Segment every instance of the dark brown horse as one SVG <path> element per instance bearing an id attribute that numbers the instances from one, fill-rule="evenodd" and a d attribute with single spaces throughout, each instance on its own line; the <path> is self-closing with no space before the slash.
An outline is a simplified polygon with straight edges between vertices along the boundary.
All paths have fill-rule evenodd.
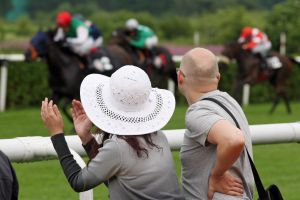
<path id="1" fill-rule="evenodd" d="M 86 63 L 82 62 L 78 57 L 60 44 L 55 42 L 52 40 L 54 32 L 50 30 L 46 32 L 39 32 L 32 38 L 28 49 L 26 50 L 25 55 L 27 61 L 34 61 L 39 57 L 46 61 L 48 68 L 48 79 L 49 85 L 52 91 L 52 97 L 53 101 L 61 106 L 65 115 L 71 120 L 71 117 L 67 109 L 73 99 L 79 99 L 80 95 L 80 84 L 85 76 L 91 73 L 100 73 L 109 76 L 116 70 L 122 66 L 132 64 L 132 59 L 123 49 L 116 45 L 111 45 L 101 49 L 92 55 L 93 60 L 92 64 L 98 66 L 92 67 L 85 66 Z M 105 63 L 100 59 L 106 56 Z M 109 60 L 109 65 L 106 67 L 107 60 Z"/>
<path id="2" fill-rule="evenodd" d="M 142 68 L 148 75 L 151 81 L 153 87 L 157 87 L 167 89 L 168 87 L 168 79 L 171 79 L 175 83 L 175 87 L 177 87 L 177 81 L 176 66 L 172 58 L 171 54 L 166 48 L 159 46 L 155 47 L 151 50 L 143 49 L 145 50 L 135 48 L 130 44 L 125 30 L 120 28 L 113 32 L 109 42 L 110 45 L 118 45 L 131 55 L 132 58 L 135 65 Z M 156 67 L 153 63 L 154 57 L 159 57 L 162 62 L 161 67 Z M 176 90 L 175 88 L 175 96 L 177 96 Z"/>
<path id="3" fill-rule="evenodd" d="M 264 81 L 269 81 L 273 88 L 274 88 L 275 94 L 273 101 L 273 104 L 269 112 L 273 113 L 278 103 L 281 98 L 283 99 L 288 113 L 291 113 L 290 101 L 287 92 L 287 88 L 288 80 L 291 74 L 294 60 L 288 57 L 278 54 L 280 53 L 274 52 L 270 53 L 270 57 L 274 56 L 278 58 L 282 66 L 276 69 L 270 68 L 264 70 L 261 66 L 261 59 L 252 53 L 241 48 L 241 44 L 236 42 L 225 45 L 224 49 L 222 54 L 230 59 L 235 59 L 237 63 L 237 71 L 232 90 L 232 95 L 236 98 L 239 103 L 241 103 L 241 99 L 242 89 L 244 84 L 248 84 L 252 85 L 260 83 Z"/>

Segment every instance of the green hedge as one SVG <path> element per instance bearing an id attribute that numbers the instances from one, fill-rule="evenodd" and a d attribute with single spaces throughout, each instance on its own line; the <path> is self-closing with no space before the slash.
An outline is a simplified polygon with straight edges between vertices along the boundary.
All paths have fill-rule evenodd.
<path id="1" fill-rule="evenodd" d="M 52 93 L 48 86 L 48 78 L 47 67 L 45 63 L 41 62 L 30 62 L 32 63 L 21 62 L 17 63 L 8 63 L 8 72 L 7 95 L 7 108 L 15 107 L 40 106 L 41 100 L 46 96 L 48 96 Z"/>
<path id="2" fill-rule="evenodd" d="M 23 62 L 17 63 L 9 63 L 8 72 L 7 99 L 7 108 L 21 107 L 36 106 L 40 106 L 41 101 L 45 96 L 49 96 L 51 94 L 51 90 L 48 86 L 48 78 L 47 67 L 44 62 L 33 62 L 29 63 Z M 251 87 L 250 103 L 270 102 L 272 100 L 274 92 L 269 83 L 267 82 L 257 85 Z M 300 66 L 295 65 L 294 70 L 292 76 L 290 80 L 290 86 L 288 89 L 289 94 L 292 100 L 300 100 L 300 90 L 298 89 L 300 81 Z M 235 65 L 230 65 L 225 69 L 221 68 L 221 72 L 222 76 L 221 78 L 220 89 L 230 92 L 231 90 L 233 78 L 235 74 Z"/>

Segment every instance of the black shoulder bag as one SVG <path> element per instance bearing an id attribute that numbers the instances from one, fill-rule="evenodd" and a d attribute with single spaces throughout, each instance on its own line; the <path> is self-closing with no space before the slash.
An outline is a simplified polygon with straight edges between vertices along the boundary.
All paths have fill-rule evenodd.
<path id="1" fill-rule="evenodd" d="M 273 184 L 271 185 L 266 189 L 264 189 L 264 187 L 257 171 L 253 161 L 246 147 L 247 146 L 245 146 L 250 163 L 256 186 L 259 198 L 257 199 L 260 200 L 283 200 L 283 198 L 279 189 L 276 185 Z M 240 129 L 240 127 L 237 121 L 234 116 L 229 110 L 229 109 L 224 106 L 221 102 L 213 98 L 205 98 L 201 100 L 207 100 L 211 101 L 215 103 L 224 109 L 231 117 L 234 121 L 236 125 L 236 127 Z"/>

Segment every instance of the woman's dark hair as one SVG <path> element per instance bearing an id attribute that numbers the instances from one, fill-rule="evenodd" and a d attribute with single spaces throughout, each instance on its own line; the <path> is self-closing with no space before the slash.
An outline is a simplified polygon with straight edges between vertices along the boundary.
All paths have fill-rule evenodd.
<path id="1" fill-rule="evenodd" d="M 147 146 L 151 148 L 156 148 L 159 150 L 162 148 L 155 144 L 154 144 L 151 137 L 151 134 L 143 134 L 145 135 L 133 136 L 124 136 L 118 135 L 117 137 L 122 139 L 124 140 L 135 150 L 138 157 L 142 157 L 143 153 L 148 157 L 148 152 L 147 148 L 143 146 L 139 140 L 139 138 L 143 138 L 145 141 Z M 156 132 L 153 134 L 157 134 Z"/>
<path id="2" fill-rule="evenodd" d="M 143 134 L 145 135 L 133 136 L 124 136 L 118 135 L 117 137 L 124 140 L 129 144 L 131 148 L 136 151 L 136 153 L 139 158 L 143 156 L 144 153 L 148 158 L 148 152 L 147 148 L 143 145 L 141 143 L 138 139 L 143 138 L 145 141 L 146 145 L 152 149 L 153 148 L 157 148 L 158 150 L 163 149 L 157 145 L 153 143 L 151 136 L 151 134 Z M 95 144 L 91 145 L 91 150 L 89 153 L 89 155 L 90 159 L 94 158 L 98 153 L 98 149 L 102 147 L 103 147 L 104 142 L 112 136 L 112 134 L 106 132 L 102 132 L 102 142 L 99 144 L 95 142 Z M 157 132 L 153 133 L 156 134 L 157 134 Z"/>

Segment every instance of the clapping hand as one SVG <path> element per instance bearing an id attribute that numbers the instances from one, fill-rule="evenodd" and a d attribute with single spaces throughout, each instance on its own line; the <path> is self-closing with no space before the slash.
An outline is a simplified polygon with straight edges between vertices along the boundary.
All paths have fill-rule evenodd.
<path id="1" fill-rule="evenodd" d="M 41 117 L 46 127 L 52 136 L 58 134 L 63 133 L 64 127 L 64 125 L 62 117 L 60 113 L 56 104 L 53 104 L 53 102 L 51 99 L 49 103 L 48 97 L 47 99 L 46 97 L 44 101 L 42 101 L 41 112 Z"/>
<path id="2" fill-rule="evenodd" d="M 81 139 L 83 144 L 85 144 L 92 139 L 93 136 L 91 135 L 90 130 L 91 130 L 93 125 L 92 123 L 87 116 L 82 106 L 81 102 L 77 100 L 73 100 L 72 103 L 72 107 L 71 111 L 75 129 L 77 134 L 80 138 Z"/>

